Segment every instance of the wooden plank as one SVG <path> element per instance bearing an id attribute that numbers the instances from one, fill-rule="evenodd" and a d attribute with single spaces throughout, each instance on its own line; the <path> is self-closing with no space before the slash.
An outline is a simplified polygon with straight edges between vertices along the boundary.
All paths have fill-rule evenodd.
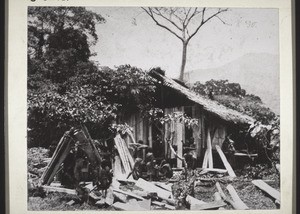
<path id="1" fill-rule="evenodd" d="M 150 122 L 148 125 L 148 137 L 149 147 L 152 148 L 153 148 L 153 144 L 152 129 L 152 125 Z"/>
<path id="2" fill-rule="evenodd" d="M 116 201 L 119 201 L 125 203 L 127 202 L 127 195 L 124 195 L 124 194 L 113 191 L 113 194 Z"/>
<path id="3" fill-rule="evenodd" d="M 125 171 L 126 177 L 131 171 L 130 165 L 127 159 L 124 151 L 121 145 L 120 138 L 121 138 L 119 134 L 114 138 L 115 144 L 116 146 L 122 163 Z"/>
<path id="4" fill-rule="evenodd" d="M 213 168 L 213 162 L 212 149 L 212 145 L 210 133 L 210 128 L 208 128 L 207 135 L 207 143 L 208 159 L 208 168 Z"/>
<path id="5" fill-rule="evenodd" d="M 55 192 L 66 193 L 72 195 L 77 195 L 77 193 L 75 189 L 70 189 L 58 187 L 55 187 L 43 185 L 42 187 L 45 191 L 50 192 Z"/>
<path id="6" fill-rule="evenodd" d="M 229 172 L 225 169 L 221 169 L 215 168 L 212 169 L 208 168 L 204 168 L 206 169 L 202 169 L 204 170 L 200 172 L 200 174 L 204 174 L 208 172 L 213 172 L 223 174 Z"/>
<path id="7" fill-rule="evenodd" d="M 216 149 L 220 156 L 226 169 L 227 169 L 228 173 L 231 177 L 236 177 L 236 175 L 233 170 L 227 159 L 224 154 L 220 147 L 218 145 L 214 146 L 216 147 Z"/>
<path id="8" fill-rule="evenodd" d="M 75 202 L 74 200 L 70 200 L 70 201 L 66 203 L 67 205 L 71 206 L 76 203 Z"/>
<path id="9" fill-rule="evenodd" d="M 206 149 L 204 156 L 203 163 L 202 164 L 202 168 L 207 168 L 208 166 L 208 150 Z"/>
<path id="10" fill-rule="evenodd" d="M 172 192 L 172 186 L 173 184 L 170 185 L 170 182 L 168 186 L 167 184 L 160 182 L 151 182 L 153 183 L 157 186 L 161 188 L 170 192 Z"/>
<path id="11" fill-rule="evenodd" d="M 126 178 L 126 174 L 123 172 L 120 158 L 117 154 L 114 158 L 114 162 L 113 167 L 114 167 L 113 169 L 114 177 L 118 179 L 124 179 Z"/>
<path id="12" fill-rule="evenodd" d="M 219 183 L 220 182 L 216 182 L 216 186 L 218 190 L 218 191 L 223 199 L 225 201 L 230 204 L 231 204 L 234 209 L 241 210 L 245 209 L 245 207 L 244 206 L 240 206 L 240 204 L 235 202 L 236 201 L 231 200 L 226 196 L 221 187 Z"/>
<path id="13" fill-rule="evenodd" d="M 258 154 L 249 154 L 237 152 L 236 153 L 235 151 L 234 156 L 240 156 L 253 157 L 258 157 Z"/>
<path id="14" fill-rule="evenodd" d="M 175 124 L 175 129 L 176 141 L 177 149 L 176 154 L 177 152 L 178 156 L 183 157 L 183 132 L 184 124 L 183 126 L 182 122 L 176 121 Z M 181 160 L 177 158 L 177 167 L 180 168 L 182 167 L 182 162 Z M 178 112 L 181 113 L 182 113 L 182 108 L 178 108 Z"/>
<path id="15" fill-rule="evenodd" d="M 110 206 L 113 204 L 114 200 L 113 188 L 112 190 L 111 186 L 108 190 L 107 188 L 107 195 L 106 193 L 105 203 Z"/>
<path id="16" fill-rule="evenodd" d="M 116 202 L 116 204 L 115 202 L 112 206 L 117 210 L 130 211 L 146 211 L 148 210 L 142 207 L 138 206 L 134 203 L 127 202 L 127 203 Z"/>
<path id="17" fill-rule="evenodd" d="M 176 209 L 175 206 L 170 205 L 165 203 L 156 201 L 152 201 L 151 203 L 153 204 L 161 207 L 164 208 L 171 210 L 175 210 Z"/>
<path id="18" fill-rule="evenodd" d="M 116 192 L 121 193 L 128 196 L 141 200 L 143 200 L 145 199 L 133 193 L 128 192 L 115 188 L 113 188 L 113 191 Z"/>
<path id="19" fill-rule="evenodd" d="M 41 183 L 44 184 L 50 185 L 50 184 L 52 181 L 60 166 L 65 159 L 69 153 L 69 152 L 71 149 L 71 142 L 73 141 L 69 135 L 69 132 L 65 132 L 65 133 L 61 139 L 60 140 L 52 156 L 51 160 L 48 164 L 46 169 L 44 172 L 41 177 Z"/>
<path id="20" fill-rule="evenodd" d="M 152 183 L 144 180 L 145 179 L 139 178 L 135 184 L 138 187 L 149 192 L 156 192 L 158 196 L 159 197 L 163 199 L 172 201 L 173 199 L 172 193 L 159 187 L 158 187 Z"/>
<path id="21" fill-rule="evenodd" d="M 240 207 L 240 209 L 244 210 L 249 209 L 245 203 L 241 200 L 234 188 L 230 183 L 227 187 L 226 187 L 231 196 L 231 197 L 236 204 Z"/>
<path id="22" fill-rule="evenodd" d="M 202 205 L 207 204 L 207 203 L 201 200 L 199 200 L 189 195 L 187 195 L 186 200 L 190 205 L 190 209 L 193 210 L 197 210 L 197 205 Z"/>
<path id="23" fill-rule="evenodd" d="M 201 116 L 200 107 L 198 105 L 194 105 L 192 108 L 192 117 L 196 119 L 198 119 L 198 125 L 193 126 L 193 136 L 196 147 L 196 154 L 197 160 L 200 157 L 201 153 L 202 146 L 201 135 Z"/>
<path id="24" fill-rule="evenodd" d="M 220 207 L 222 207 L 226 205 L 227 204 L 222 201 L 215 201 L 213 202 L 212 202 L 200 205 L 201 204 L 197 204 L 192 207 L 191 206 L 191 210 L 205 210 L 216 209 Z"/>
<path id="25" fill-rule="evenodd" d="M 221 194 L 219 192 L 215 192 L 214 195 L 214 197 L 215 201 L 219 201 L 222 200 Z"/>
<path id="26" fill-rule="evenodd" d="M 259 188 L 265 192 L 276 200 L 280 203 L 281 199 L 280 194 L 280 192 L 273 188 L 263 181 L 261 180 L 253 180 L 252 183 Z"/>
<path id="27" fill-rule="evenodd" d="M 141 207 L 146 208 L 144 209 L 150 210 L 151 208 L 151 199 L 146 199 L 142 201 L 137 201 L 137 204 Z"/>

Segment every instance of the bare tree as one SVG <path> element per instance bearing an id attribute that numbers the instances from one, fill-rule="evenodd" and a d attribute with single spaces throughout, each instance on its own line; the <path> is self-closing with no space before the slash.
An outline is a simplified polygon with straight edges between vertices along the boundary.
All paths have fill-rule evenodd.
<path id="1" fill-rule="evenodd" d="M 192 38 L 198 33 L 199 29 L 211 19 L 216 18 L 222 22 L 222 23 L 226 24 L 218 15 L 228 10 L 228 8 L 206 9 L 208 8 L 192 8 L 154 7 L 141 7 L 152 19 L 158 26 L 168 31 L 182 41 L 183 48 L 182 51 L 182 59 L 179 80 L 183 81 L 183 77 L 185 69 L 187 53 L 187 46 Z"/>

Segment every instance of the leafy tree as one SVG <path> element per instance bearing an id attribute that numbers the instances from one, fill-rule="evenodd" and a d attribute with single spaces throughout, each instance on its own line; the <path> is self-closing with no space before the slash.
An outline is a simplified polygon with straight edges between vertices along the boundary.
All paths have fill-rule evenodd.
<path id="1" fill-rule="evenodd" d="M 240 84 L 236 83 L 231 83 L 226 80 L 215 80 L 211 79 L 213 80 L 207 81 L 203 84 L 197 81 L 192 87 L 192 90 L 202 95 L 216 100 L 227 107 L 238 111 L 246 114 L 253 117 L 257 120 L 261 121 L 264 124 L 268 124 L 272 121 L 277 119 L 276 115 L 269 108 L 264 105 L 259 97 L 255 95 L 251 94 L 247 94 L 245 90 L 241 88 Z"/>
<path id="2" fill-rule="evenodd" d="M 102 23 L 105 21 L 103 17 L 98 14 L 87 10 L 83 7 L 29 7 L 28 12 L 28 71 L 29 75 L 39 72 L 45 75 L 45 77 L 50 79 L 55 82 L 63 83 L 67 79 L 74 74 L 74 70 L 79 62 L 87 62 L 92 54 L 90 51 L 90 46 L 96 43 L 98 39 L 95 27 L 97 23 Z"/>
<path id="3" fill-rule="evenodd" d="M 183 78 L 185 69 L 187 53 L 187 48 L 190 41 L 199 31 L 202 27 L 212 19 L 218 18 L 222 23 L 226 23 L 218 16 L 223 13 L 229 10 L 226 8 L 211 9 L 205 8 L 197 8 L 164 7 L 141 7 L 151 18 L 155 23 L 158 26 L 166 30 L 179 39 L 182 43 L 182 59 L 179 80 L 183 81 Z"/>
<path id="4" fill-rule="evenodd" d="M 88 63 L 81 63 L 78 69 L 74 71 L 75 74 L 63 85 L 51 82 L 51 80 L 43 78 L 41 74 L 37 74 L 28 81 L 28 124 L 29 130 L 28 134 L 31 145 L 35 145 L 38 143 L 45 146 L 49 145 L 53 140 L 58 141 L 62 134 L 72 126 L 79 126 L 84 123 L 91 131 L 91 135 L 95 138 L 104 138 L 109 136 L 111 132 L 108 128 L 118 115 L 130 111 L 137 110 L 136 107 L 143 111 L 150 109 L 155 101 L 153 94 L 155 90 L 154 80 L 144 71 L 138 68 L 128 65 L 120 66 L 115 69 L 105 68 L 100 68 L 95 64 L 90 62 Z"/>

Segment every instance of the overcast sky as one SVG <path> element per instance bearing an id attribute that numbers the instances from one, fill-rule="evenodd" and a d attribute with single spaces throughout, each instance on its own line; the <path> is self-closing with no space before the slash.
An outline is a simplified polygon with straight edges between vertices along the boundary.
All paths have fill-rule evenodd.
<path id="1" fill-rule="evenodd" d="M 97 25 L 97 32 L 99 37 L 99 41 L 93 49 L 98 55 L 92 59 L 98 61 L 101 65 L 112 67 L 124 64 L 130 64 L 147 70 L 153 67 L 159 66 L 166 71 L 167 75 L 173 77 L 178 77 L 181 63 L 181 56 L 182 44 L 180 40 L 165 30 L 155 25 L 151 18 L 139 8 L 133 7 L 127 7 L 105 8 L 96 7 L 92 8 L 88 8 L 100 14 L 106 19 L 106 23 Z M 212 20 L 204 25 L 195 37 L 189 42 L 186 71 L 202 68 L 212 68 L 221 66 L 238 58 L 248 53 L 263 53 L 278 54 L 279 49 L 278 26 L 278 9 L 242 9 L 232 8 L 227 12 L 219 16 L 228 24 L 223 24 L 220 20 L 216 19 Z M 132 23 L 135 17 L 136 23 Z"/>

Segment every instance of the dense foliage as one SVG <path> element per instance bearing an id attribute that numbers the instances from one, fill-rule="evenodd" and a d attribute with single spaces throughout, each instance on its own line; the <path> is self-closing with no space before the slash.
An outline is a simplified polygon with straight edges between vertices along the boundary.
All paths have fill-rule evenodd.
<path id="1" fill-rule="evenodd" d="M 105 21 L 100 15 L 87 10 L 82 7 L 29 7 L 28 12 L 28 106 L 28 140 L 29 146 L 48 146 L 53 142 L 57 143 L 64 132 L 72 126 L 86 125 L 94 138 L 107 137 L 111 133 L 99 130 L 108 130 L 107 127 L 116 119 L 117 115 L 123 113 L 127 109 L 133 110 L 134 106 L 144 110 L 148 109 L 154 101 L 151 93 L 155 91 L 154 80 L 141 69 L 128 65 L 123 65 L 112 69 L 105 67 L 100 67 L 89 59 L 92 54 L 89 48 L 98 40 L 95 25 Z"/>
<path id="2" fill-rule="evenodd" d="M 247 94 L 245 90 L 241 88 L 240 84 L 236 83 L 231 83 L 226 80 L 211 80 L 204 83 L 197 82 L 193 85 L 192 89 L 196 92 L 209 98 L 215 100 L 229 108 L 233 109 L 253 117 L 254 118 L 264 124 L 268 124 L 277 119 L 276 114 L 263 104 L 261 100 L 258 96 L 251 94 Z"/>

